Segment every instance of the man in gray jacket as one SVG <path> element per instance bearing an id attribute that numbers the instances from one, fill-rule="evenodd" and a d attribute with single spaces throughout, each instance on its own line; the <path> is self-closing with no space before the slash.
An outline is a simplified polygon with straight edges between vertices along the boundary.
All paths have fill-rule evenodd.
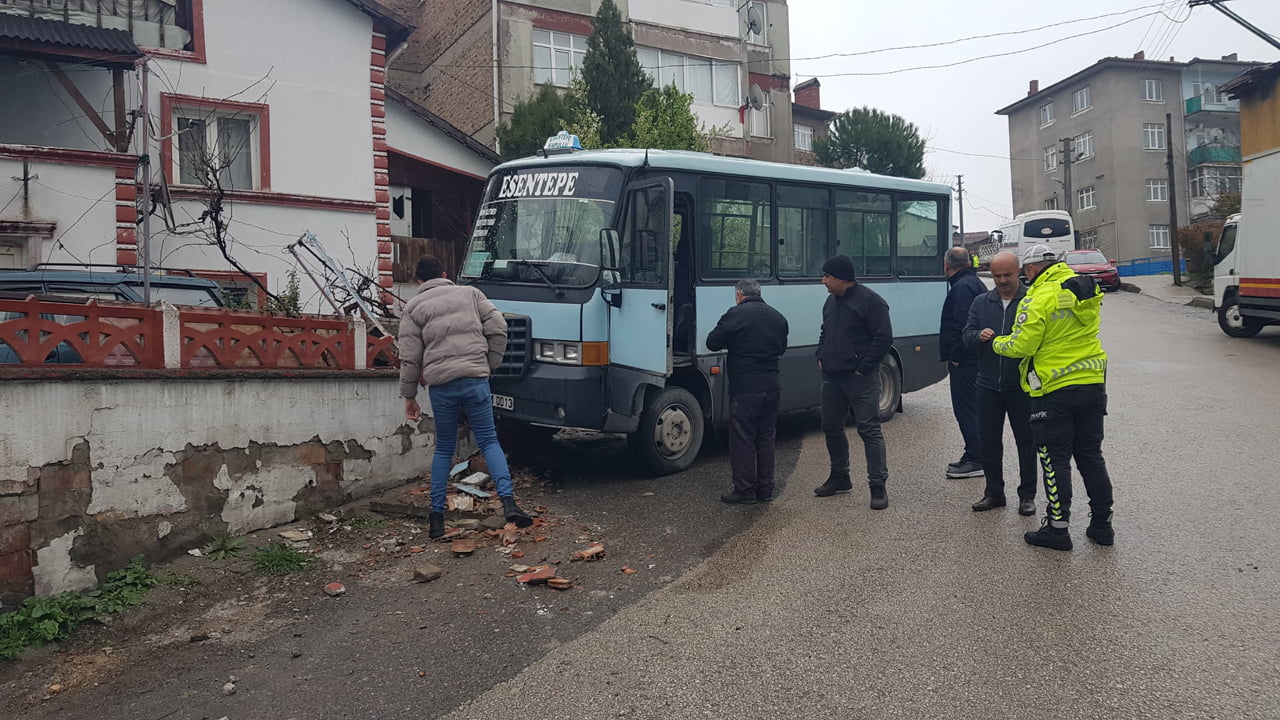
<path id="1" fill-rule="evenodd" d="M 426 383 L 435 423 L 436 442 L 431 471 L 429 537 L 443 536 L 446 491 L 456 445 L 459 415 L 465 413 L 477 444 L 483 454 L 502 501 L 506 520 L 524 528 L 532 524 L 532 518 L 515 504 L 510 470 L 495 429 L 488 378 L 501 362 L 506 346 L 507 324 L 500 312 L 477 288 L 456 285 L 446 277 L 439 259 L 427 255 L 417 262 L 415 277 L 423 284 L 403 309 L 398 337 L 398 350 L 401 363 L 400 390 L 405 400 L 405 417 L 416 422 L 422 417 L 417 397 L 420 380 Z"/>

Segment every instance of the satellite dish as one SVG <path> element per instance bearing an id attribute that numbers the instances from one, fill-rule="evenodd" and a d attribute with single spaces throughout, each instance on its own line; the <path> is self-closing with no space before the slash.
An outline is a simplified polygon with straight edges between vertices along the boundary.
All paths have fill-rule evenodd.
<path id="1" fill-rule="evenodd" d="M 765 97 L 764 93 L 757 83 L 750 86 L 747 104 L 752 110 L 759 111 L 765 106 Z"/>
<path id="2" fill-rule="evenodd" d="M 762 35 L 764 30 L 764 18 L 758 6 L 752 5 L 747 10 L 746 22 L 749 32 L 756 35 Z"/>

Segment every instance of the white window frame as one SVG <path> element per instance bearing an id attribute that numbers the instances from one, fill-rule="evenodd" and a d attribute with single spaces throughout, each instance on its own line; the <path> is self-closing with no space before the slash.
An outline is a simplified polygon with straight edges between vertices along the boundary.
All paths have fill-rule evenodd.
<path id="1" fill-rule="evenodd" d="M 1077 197 L 1077 210 L 1087 210 L 1096 208 L 1096 190 L 1095 186 L 1087 186 L 1076 191 Z"/>
<path id="2" fill-rule="evenodd" d="M 1142 100 L 1145 102 L 1158 102 L 1163 103 L 1165 99 L 1163 91 L 1163 80 L 1156 78 L 1144 79 L 1144 83 Z"/>
<path id="3" fill-rule="evenodd" d="M 1143 135 L 1143 146 L 1144 150 L 1157 151 L 1166 150 L 1165 124 L 1161 123 L 1143 123 L 1142 129 Z"/>
<path id="4" fill-rule="evenodd" d="M 1091 90 L 1089 85 L 1087 85 L 1073 92 L 1072 97 L 1072 112 L 1073 116 L 1087 111 L 1092 108 L 1091 97 Z"/>
<path id="5" fill-rule="evenodd" d="M 1148 227 L 1149 249 L 1171 249 L 1171 239 L 1168 225 L 1151 224 Z"/>
<path id="6" fill-rule="evenodd" d="M 1081 160 L 1093 158 L 1095 153 L 1092 130 L 1073 137 L 1073 145 L 1075 149 L 1075 160 Z"/>
<path id="7" fill-rule="evenodd" d="M 748 108 L 748 121 L 750 134 L 755 137 L 766 138 L 772 138 L 771 117 L 771 107 L 770 94 L 765 90 L 762 107 L 758 110 Z"/>
<path id="8" fill-rule="evenodd" d="M 1048 173 L 1057 169 L 1058 165 L 1058 149 L 1056 145 L 1052 145 L 1045 148 L 1043 153 L 1044 161 L 1044 172 Z"/>
<path id="9" fill-rule="evenodd" d="M 1081 231 L 1080 236 L 1080 240 L 1082 249 L 1100 249 L 1098 246 L 1098 229 Z"/>
<path id="10" fill-rule="evenodd" d="M 1043 209 L 1048 210 L 1059 210 L 1059 199 L 1057 195 L 1055 195 L 1044 201 Z"/>
<path id="11" fill-rule="evenodd" d="M 33 258 L 38 260 L 39 244 L 39 238 L 21 235 L 0 235 L 0 255 L 7 256 L 14 258 L 10 269 L 24 269 L 34 264 Z"/>
<path id="12" fill-rule="evenodd" d="M 1240 192 L 1242 185 L 1242 169 L 1237 166 L 1199 166 L 1190 172 L 1189 191 L 1191 197 L 1208 199 L 1215 198 L 1223 192 Z"/>
<path id="13" fill-rule="evenodd" d="M 637 47 L 638 56 L 652 54 L 653 60 L 658 64 L 654 67 L 647 67 L 641 62 L 642 68 L 656 86 L 660 87 L 662 71 L 678 66 L 682 69 L 680 81 L 677 85 L 681 92 L 690 93 L 688 76 L 690 65 L 689 60 L 710 65 L 711 98 L 694 97 L 695 104 L 737 108 L 742 105 L 741 76 L 741 67 L 737 63 L 711 58 L 683 54 L 650 47 Z M 724 81 L 725 97 L 719 98 L 720 81 Z M 729 94 L 730 85 L 732 90 Z"/>
<path id="14" fill-rule="evenodd" d="M 1202 102 L 1209 104 L 1227 104 L 1227 98 L 1219 91 L 1218 86 L 1213 83 L 1195 82 L 1193 85 L 1193 95 L 1201 98 Z M 1205 96 L 1206 92 L 1211 93 L 1207 99 Z"/>
<path id="15" fill-rule="evenodd" d="M 1040 121 L 1040 127 L 1046 127 L 1054 123 L 1054 111 L 1053 102 L 1051 101 L 1039 107 Z"/>
<path id="16" fill-rule="evenodd" d="M 813 148 L 813 141 L 815 136 L 814 127 L 797 123 L 794 127 L 795 135 L 795 149 L 807 152 L 812 152 Z"/>
<path id="17" fill-rule="evenodd" d="M 1167 179 L 1156 178 L 1145 180 L 1146 196 L 1146 202 L 1168 202 L 1168 183 Z"/>
<path id="18" fill-rule="evenodd" d="M 755 33 L 748 30 L 745 33 L 745 39 L 747 43 L 760 46 L 768 46 L 768 31 L 769 27 L 767 6 L 766 3 L 760 0 L 751 0 L 744 6 L 743 25 L 745 29 L 747 13 L 753 8 L 757 9 L 763 19 L 763 27 L 761 33 Z"/>
<path id="19" fill-rule="evenodd" d="M 559 87 L 567 87 L 575 71 L 580 73 L 588 42 L 586 36 L 534 27 L 532 36 L 534 85 L 550 84 Z M 555 60 L 557 52 L 567 52 L 569 56 L 569 67 L 565 70 L 556 67 Z M 544 68 L 538 61 L 538 49 L 546 49 L 550 65 Z M 547 36 L 547 42 L 538 41 L 538 35 L 544 32 Z M 558 76 L 561 72 L 565 73 L 563 77 Z"/>
<path id="20" fill-rule="evenodd" d="M 262 158 L 261 114 L 257 112 L 227 108 L 185 106 L 176 102 L 172 107 L 172 127 L 168 130 L 173 136 L 171 164 L 172 181 L 177 185 L 190 186 L 201 183 L 184 182 L 182 173 L 184 154 L 182 150 L 182 134 L 190 131 L 181 128 L 182 120 L 203 122 L 205 127 L 205 148 L 218 152 L 218 122 L 224 118 L 249 121 L 248 155 L 250 187 L 232 187 L 224 181 L 224 190 L 262 190 Z"/>

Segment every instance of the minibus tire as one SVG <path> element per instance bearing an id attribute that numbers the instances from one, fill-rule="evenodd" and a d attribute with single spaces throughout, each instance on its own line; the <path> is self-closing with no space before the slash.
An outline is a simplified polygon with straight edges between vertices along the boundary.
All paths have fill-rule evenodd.
<path id="1" fill-rule="evenodd" d="M 902 388 L 902 374 L 896 357 L 892 354 L 887 354 L 880 365 L 881 395 L 879 402 L 879 419 L 881 423 L 889 422 L 894 416 L 901 404 Z"/>
<path id="2" fill-rule="evenodd" d="M 700 403 L 691 393 L 681 387 L 667 387 L 653 396 L 642 414 L 640 424 L 636 431 L 628 436 L 629 444 L 648 468 L 658 475 L 667 475 L 688 469 L 696 459 L 700 451 L 704 436 L 704 416 Z M 683 429 L 673 434 L 659 435 L 660 428 L 670 422 L 680 423 Z"/>
<path id="3" fill-rule="evenodd" d="M 1239 311 L 1239 300 L 1237 296 L 1231 296 L 1225 299 L 1217 314 L 1220 327 L 1226 335 L 1237 338 L 1247 338 L 1255 336 L 1261 331 L 1264 324 L 1253 318 L 1242 318 Z"/>

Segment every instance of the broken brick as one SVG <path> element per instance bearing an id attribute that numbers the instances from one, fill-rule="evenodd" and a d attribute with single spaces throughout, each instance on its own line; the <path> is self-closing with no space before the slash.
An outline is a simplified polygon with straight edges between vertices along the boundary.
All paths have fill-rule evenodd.
<path id="1" fill-rule="evenodd" d="M 587 548 L 573 553 L 571 557 L 572 561 L 597 559 L 603 556 L 605 552 L 603 544 L 596 542 L 592 542 Z"/>
<path id="2" fill-rule="evenodd" d="M 544 583 L 548 580 L 556 575 L 556 569 L 549 565 L 540 565 L 533 568 L 527 573 L 520 575 L 516 580 L 523 584 L 537 584 Z"/>
<path id="3" fill-rule="evenodd" d="M 345 586 L 341 583 L 335 581 L 324 586 L 324 592 L 331 597 L 336 597 L 345 593 Z"/>
<path id="4" fill-rule="evenodd" d="M 624 567 L 620 569 L 623 574 L 630 575 L 634 574 L 638 571 L 636 569 L 629 567 Z"/>
<path id="5" fill-rule="evenodd" d="M 451 547 L 451 551 L 457 556 L 466 556 L 472 554 L 476 549 L 476 544 L 474 540 L 466 539 L 452 540 Z"/>
<path id="6" fill-rule="evenodd" d="M 439 539 L 440 542 L 450 541 L 465 535 L 467 531 L 459 528 L 453 528 L 446 531 Z"/>
<path id="7" fill-rule="evenodd" d="M 545 582 L 549 587 L 558 590 L 564 590 L 572 588 L 572 581 L 568 578 L 554 577 L 549 579 Z"/>

